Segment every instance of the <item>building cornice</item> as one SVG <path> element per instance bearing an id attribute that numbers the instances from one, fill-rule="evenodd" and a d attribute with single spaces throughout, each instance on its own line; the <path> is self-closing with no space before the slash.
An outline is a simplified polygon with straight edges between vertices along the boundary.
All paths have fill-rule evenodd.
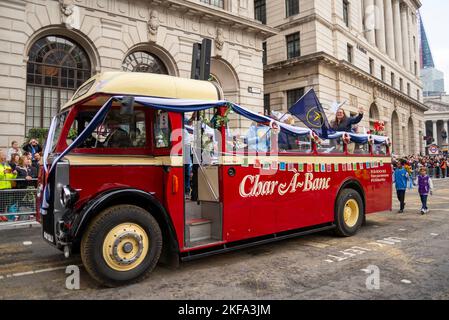
<path id="1" fill-rule="evenodd" d="M 334 67 L 340 70 L 348 72 L 372 84 L 377 87 L 385 90 L 386 91 L 408 103 L 412 104 L 416 107 L 423 111 L 430 110 L 427 106 L 421 102 L 409 96 L 374 77 L 368 73 L 344 60 L 339 60 L 324 52 L 316 53 L 287 60 L 264 66 L 264 73 L 268 73 L 283 70 L 287 70 L 292 67 L 317 62 L 325 63 Z"/>
<path id="2" fill-rule="evenodd" d="M 418 9 L 422 7 L 422 4 L 420 0 L 411 0 L 411 2 L 415 4 L 417 10 Z"/>
<path id="3" fill-rule="evenodd" d="M 349 38 L 354 42 L 361 45 L 361 46 L 369 48 L 369 55 L 382 62 L 386 66 L 388 66 L 392 69 L 403 74 L 409 81 L 414 83 L 418 87 L 422 88 L 419 77 L 418 77 L 408 70 L 399 64 L 396 60 L 392 59 L 380 51 L 377 47 L 372 45 L 362 37 L 360 33 L 351 28 L 347 29 L 337 23 L 330 22 L 318 13 L 311 13 L 287 22 L 275 27 L 281 32 L 308 23 L 316 21 L 332 31 L 333 32 L 337 31 Z"/>
<path id="4" fill-rule="evenodd" d="M 252 20 L 232 14 L 225 10 L 211 6 L 204 5 L 184 0 L 155 0 L 151 3 L 178 10 L 187 14 L 196 15 L 208 20 L 227 25 L 236 28 L 240 28 L 253 33 L 260 34 L 265 39 L 278 34 L 278 30 L 272 27 L 263 24 L 256 20 Z"/>

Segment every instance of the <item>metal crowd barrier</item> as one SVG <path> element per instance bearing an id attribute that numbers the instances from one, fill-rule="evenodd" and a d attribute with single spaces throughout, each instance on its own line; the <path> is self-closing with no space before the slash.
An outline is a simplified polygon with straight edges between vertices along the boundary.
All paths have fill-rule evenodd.
<path id="1" fill-rule="evenodd" d="M 13 179 L 9 180 L 1 180 L 2 182 L 7 181 L 12 183 L 12 187 L 7 189 L 0 189 L 0 230 L 2 229 L 23 226 L 31 226 L 36 224 L 36 206 L 37 184 L 37 179 L 25 180 L 27 179 Z"/>

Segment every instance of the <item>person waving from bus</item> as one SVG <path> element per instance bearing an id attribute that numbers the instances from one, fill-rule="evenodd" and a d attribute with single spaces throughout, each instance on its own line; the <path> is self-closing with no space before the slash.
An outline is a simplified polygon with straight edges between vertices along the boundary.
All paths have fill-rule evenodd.
<path id="1" fill-rule="evenodd" d="M 358 110 L 359 114 L 357 116 L 353 117 L 347 117 L 347 116 L 343 108 L 340 108 L 337 110 L 335 120 L 331 122 L 331 128 L 336 131 L 351 132 L 352 132 L 352 126 L 361 122 L 363 118 L 364 114 L 364 110 L 361 106 Z"/>
<path id="2" fill-rule="evenodd" d="M 253 122 L 248 131 L 247 136 L 247 142 L 249 147 L 249 151 L 265 153 L 270 152 L 271 141 L 270 140 L 271 136 L 270 132 L 271 130 L 270 126 L 265 123 Z M 258 114 L 262 115 L 261 113 Z"/>

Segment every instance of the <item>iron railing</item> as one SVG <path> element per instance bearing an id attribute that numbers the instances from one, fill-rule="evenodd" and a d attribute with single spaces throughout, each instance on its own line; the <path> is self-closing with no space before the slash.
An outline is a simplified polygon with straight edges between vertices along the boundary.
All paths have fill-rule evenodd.
<path id="1" fill-rule="evenodd" d="M 11 188 L 4 189 L 0 189 L 0 228 L 12 226 L 28 225 L 36 222 L 36 206 L 37 184 L 37 179 L 25 180 L 27 179 L 12 179 L 10 180 L 0 180 L 3 182 L 7 181 L 11 183 Z"/>

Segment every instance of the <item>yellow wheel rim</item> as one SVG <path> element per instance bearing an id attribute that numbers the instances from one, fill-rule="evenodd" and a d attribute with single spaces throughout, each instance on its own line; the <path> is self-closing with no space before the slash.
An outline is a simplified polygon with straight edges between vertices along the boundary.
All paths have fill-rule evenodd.
<path id="1" fill-rule="evenodd" d="M 344 207 L 344 218 L 345 224 L 349 227 L 354 227 L 357 223 L 359 217 L 360 211 L 357 201 L 353 199 L 349 199 L 346 203 Z"/>
<path id="2" fill-rule="evenodd" d="M 132 270 L 139 266 L 148 254 L 149 244 L 149 237 L 143 228 L 136 224 L 132 223 L 125 223 L 118 225 L 108 232 L 103 243 L 103 257 L 108 266 L 114 270 L 122 272 Z"/>

